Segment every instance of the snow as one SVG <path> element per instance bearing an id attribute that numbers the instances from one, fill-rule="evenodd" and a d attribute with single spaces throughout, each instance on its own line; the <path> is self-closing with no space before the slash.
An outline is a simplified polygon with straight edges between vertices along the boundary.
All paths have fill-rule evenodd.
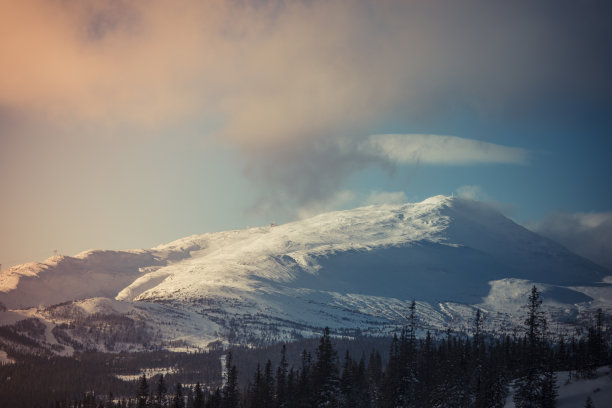
<path id="1" fill-rule="evenodd" d="M 221 372 L 222 383 L 221 387 L 223 388 L 226 385 L 228 377 L 226 376 L 228 375 L 227 370 L 227 355 L 224 354 L 220 356 Z"/>
<path id="2" fill-rule="evenodd" d="M 610 367 L 601 367 L 597 370 L 594 378 L 586 379 L 579 379 L 573 378 L 568 382 L 569 372 L 558 372 L 557 377 L 558 395 L 556 408 L 575 408 L 584 407 L 587 397 L 591 397 L 593 403 L 596 408 L 610 407 L 612 400 L 612 379 Z M 512 392 L 506 400 L 505 408 L 514 408 L 515 404 L 512 400 Z"/>
<path id="3" fill-rule="evenodd" d="M 572 253 L 554 242 L 525 229 L 484 204 L 454 197 L 434 196 L 422 202 L 393 205 L 375 205 L 349 210 L 331 212 L 285 224 L 189 236 L 148 250 L 118 251 L 89 251 L 73 257 L 58 257 L 41 264 L 22 265 L 0 275 L 0 298 L 10 309 L 82 299 L 75 303 L 85 315 L 105 311 L 140 318 L 156 330 L 164 341 L 181 340 L 199 348 L 219 338 L 226 340 L 231 319 L 247 334 L 269 336 L 277 340 L 299 335 L 319 335 L 322 327 L 353 330 L 374 334 L 388 333 L 404 323 L 409 304 L 415 298 L 420 319 L 423 328 L 465 330 L 471 324 L 476 308 L 486 311 L 485 326 L 511 328 L 524 320 L 521 313 L 531 286 L 535 284 L 542 290 L 545 304 L 567 322 L 595 306 L 610 310 L 612 299 L 612 280 L 604 281 L 612 272 Z"/>
<path id="4" fill-rule="evenodd" d="M 612 378 L 609 367 L 602 367 L 597 371 L 595 379 L 573 379 L 570 383 L 566 383 L 570 373 L 566 372 L 558 373 L 558 379 L 559 391 L 557 408 L 583 407 L 588 396 L 592 398 L 595 407 L 609 407 L 612 402 Z"/>
<path id="5" fill-rule="evenodd" d="M 132 251 L 89 251 L 79 254 L 74 257 L 62 256 L 54 256 L 41 263 L 31 263 L 10 268 L 0 274 L 0 299 L 8 308 L 21 308 L 42 305 L 49 305 L 65 301 L 98 296 L 113 297 L 123 288 L 140 275 L 140 267 L 150 265 L 159 262 L 150 251 L 142 250 Z"/>
<path id="6" fill-rule="evenodd" d="M 178 373 L 178 369 L 175 367 L 160 367 L 156 368 L 147 368 L 140 370 L 140 372 L 136 374 L 116 374 L 115 377 L 123 381 L 134 381 L 140 379 L 144 375 L 149 379 L 156 375 L 163 375 L 165 376 L 169 374 L 174 374 Z"/>
<path id="7" fill-rule="evenodd" d="M 2 350 L 0 350 L 0 365 L 11 364 L 15 363 L 15 360 L 9 358 L 6 352 Z"/>

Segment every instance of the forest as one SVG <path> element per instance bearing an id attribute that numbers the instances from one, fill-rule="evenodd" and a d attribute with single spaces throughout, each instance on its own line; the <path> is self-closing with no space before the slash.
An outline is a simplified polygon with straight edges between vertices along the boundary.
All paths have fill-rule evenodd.
<path id="1" fill-rule="evenodd" d="M 179 408 L 348 407 L 362 408 L 445 407 L 503 407 L 506 398 L 513 398 L 516 407 L 556 407 L 556 372 L 569 371 L 572 376 L 586 378 L 593 376 L 597 368 L 611 363 L 611 343 L 603 312 L 599 309 L 594 323 L 583 337 L 552 340 L 547 334 L 547 320 L 541 306 L 541 296 L 534 285 L 525 308 L 524 332 L 519 336 L 495 336 L 481 331 L 483 315 L 476 311 L 471 336 L 449 332 L 437 337 L 427 332 L 424 338 L 417 338 L 418 321 L 415 302 L 412 303 L 406 325 L 400 334 L 390 339 L 338 339 L 326 328 L 320 339 L 297 344 L 279 345 L 257 350 L 241 348 L 217 349 L 202 353 L 187 354 L 163 352 L 106 354 L 101 353 L 79 354 L 74 357 L 21 357 L 18 363 L 0 366 L 0 404 L 4 407 L 128 408 L 163 407 Z M 146 367 L 175 367 L 165 373 L 145 373 L 130 381 L 123 381 L 115 375 L 120 372 L 137 372 Z M 225 368 L 221 371 L 220 356 L 224 356 Z"/>

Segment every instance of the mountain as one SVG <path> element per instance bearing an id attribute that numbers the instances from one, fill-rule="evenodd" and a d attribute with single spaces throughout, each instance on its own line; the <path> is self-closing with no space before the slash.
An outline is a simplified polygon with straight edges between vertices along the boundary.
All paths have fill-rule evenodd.
<path id="1" fill-rule="evenodd" d="M 74 349 L 91 348 L 114 350 L 159 346 L 168 348 L 205 347 L 216 340 L 254 344 L 318 335 L 326 325 L 339 334 L 390 334 L 405 322 L 410 301 L 416 300 L 421 330 L 468 330 L 477 307 L 487 316 L 486 325 L 490 330 L 513 331 L 523 320 L 521 307 L 532 284 L 539 286 L 557 330 L 567 329 L 598 307 L 612 309 L 612 284 L 606 282 L 612 271 L 576 255 L 556 243 L 518 225 L 484 203 L 452 197 L 436 196 L 419 203 L 373 206 L 333 212 L 286 224 L 192 236 L 147 250 L 121 251 L 89 251 L 73 257 L 54 257 L 45 262 L 16 266 L 0 274 L 0 300 L 9 310 L 0 313 L 0 321 L 7 325 L 25 317 L 35 317 L 44 323 L 39 340 L 48 346 L 69 352 Z"/>

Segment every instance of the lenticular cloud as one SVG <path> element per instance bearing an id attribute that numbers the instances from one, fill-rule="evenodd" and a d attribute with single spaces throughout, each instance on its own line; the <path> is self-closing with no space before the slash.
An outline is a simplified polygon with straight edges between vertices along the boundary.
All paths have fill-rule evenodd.
<path id="1" fill-rule="evenodd" d="M 373 135 L 360 145 L 360 150 L 394 163 L 403 164 L 415 164 L 420 163 L 438 165 L 461 165 L 502 163 L 507 164 L 526 164 L 529 153 L 524 149 L 504 146 L 487 142 L 451 136 L 415 134 L 389 134 L 387 135 Z"/>

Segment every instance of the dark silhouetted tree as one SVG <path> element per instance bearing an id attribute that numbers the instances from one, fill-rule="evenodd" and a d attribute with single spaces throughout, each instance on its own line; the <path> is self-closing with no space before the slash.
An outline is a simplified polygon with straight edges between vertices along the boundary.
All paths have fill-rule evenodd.
<path id="1" fill-rule="evenodd" d="M 148 404 L 149 389 L 149 385 L 145 373 L 140 378 L 138 382 L 136 397 L 137 403 L 137 408 L 147 408 Z"/>
<path id="2" fill-rule="evenodd" d="M 202 390 L 201 386 L 199 382 L 197 382 L 194 391 L 194 408 L 204 408 L 204 394 Z"/>
<path id="3" fill-rule="evenodd" d="M 183 394 L 182 385 L 181 383 L 177 383 L 175 387 L 175 394 L 173 400 L 173 408 L 185 408 L 185 403 Z"/>
<path id="4" fill-rule="evenodd" d="M 515 381 L 515 391 L 514 400 L 516 408 L 530 408 L 541 407 L 545 400 L 548 406 L 555 406 L 556 392 L 550 382 L 556 382 L 554 372 L 547 367 L 549 354 L 546 350 L 545 336 L 546 330 L 546 321 L 544 313 L 541 309 L 542 300 L 535 284 L 531 290 L 527 305 L 528 315 L 525 321 L 526 329 L 526 341 L 522 366 L 522 375 Z"/>
<path id="5" fill-rule="evenodd" d="M 162 373 L 159 378 L 158 383 L 156 389 L 156 401 L 159 407 L 163 407 L 165 405 L 164 402 L 165 396 L 167 392 L 167 387 L 164 380 L 164 376 Z"/>
<path id="6" fill-rule="evenodd" d="M 288 368 L 288 364 L 286 358 L 286 347 L 287 346 L 283 345 L 281 351 L 281 359 L 278 367 L 276 373 L 276 406 L 279 408 L 287 408 L 287 399 L 288 387 L 287 382 Z"/>
<path id="7" fill-rule="evenodd" d="M 315 407 L 335 407 L 339 406 L 339 398 L 340 394 L 337 358 L 337 354 L 332 345 L 329 328 L 326 327 L 323 335 L 320 341 L 317 351 L 317 360 L 314 367 L 313 374 L 313 381 L 315 401 Z"/>
<path id="8" fill-rule="evenodd" d="M 226 382 L 223 388 L 222 408 L 237 408 L 239 404 L 240 398 L 240 394 L 238 386 L 238 376 L 236 366 L 232 362 L 232 353 L 228 352 L 226 359 L 226 367 L 227 377 Z"/>

